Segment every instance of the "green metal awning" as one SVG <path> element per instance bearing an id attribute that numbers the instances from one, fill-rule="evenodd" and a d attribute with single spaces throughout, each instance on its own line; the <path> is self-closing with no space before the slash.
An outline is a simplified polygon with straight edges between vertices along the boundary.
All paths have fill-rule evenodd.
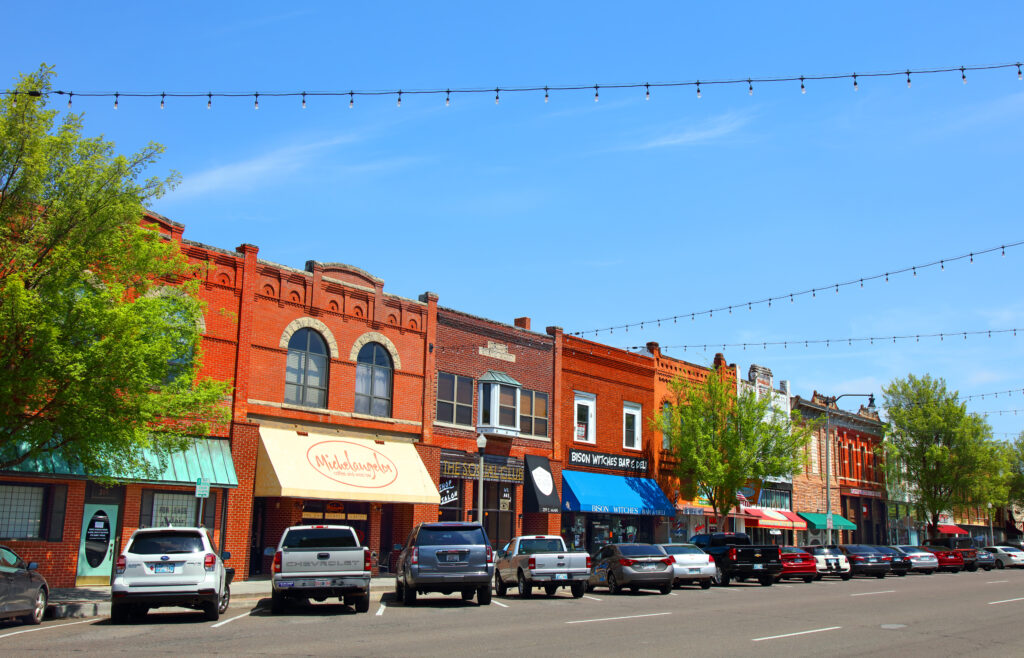
<path id="1" fill-rule="evenodd" d="M 809 529 L 822 530 L 827 529 L 827 514 L 821 513 L 813 513 L 797 512 L 798 515 L 807 521 Z M 832 513 L 833 529 L 838 530 L 857 530 L 856 525 L 839 514 Z"/>
<path id="2" fill-rule="evenodd" d="M 142 473 L 117 473 L 112 475 L 115 479 L 136 482 L 188 485 L 194 485 L 199 477 L 208 478 L 212 487 L 236 488 L 238 483 L 228 439 L 194 439 L 189 449 L 169 455 L 162 465 L 156 453 L 148 449 L 144 451 L 144 459 L 155 469 L 163 468 L 163 472 L 155 478 Z M 80 464 L 71 464 L 60 453 L 49 453 L 23 462 L 10 468 L 8 472 L 30 475 L 88 477 Z"/>
<path id="3" fill-rule="evenodd" d="M 486 382 L 502 384 L 521 388 L 522 386 L 519 382 L 505 373 L 493 370 L 489 370 L 477 380 L 480 382 Z"/>

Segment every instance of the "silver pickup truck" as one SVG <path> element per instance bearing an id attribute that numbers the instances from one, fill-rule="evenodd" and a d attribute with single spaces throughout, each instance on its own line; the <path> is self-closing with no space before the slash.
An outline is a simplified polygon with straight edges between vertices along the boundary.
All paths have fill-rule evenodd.
<path id="1" fill-rule="evenodd" d="M 355 531 L 350 526 L 330 525 L 296 526 L 285 529 L 272 562 L 271 612 L 282 613 L 289 602 L 323 601 L 330 597 L 337 597 L 347 605 L 352 605 L 357 612 L 368 612 L 370 599 L 371 555 L 369 549 L 361 546 Z"/>
<path id="2" fill-rule="evenodd" d="M 584 595 L 591 567 L 591 557 L 583 552 L 568 552 L 562 538 L 556 535 L 533 535 L 513 538 L 499 553 L 495 569 L 495 589 L 498 596 L 505 596 L 510 583 L 515 583 L 521 598 L 531 597 L 534 585 L 542 586 L 548 596 L 553 596 L 559 587 L 570 586 L 573 597 L 579 598 Z"/>

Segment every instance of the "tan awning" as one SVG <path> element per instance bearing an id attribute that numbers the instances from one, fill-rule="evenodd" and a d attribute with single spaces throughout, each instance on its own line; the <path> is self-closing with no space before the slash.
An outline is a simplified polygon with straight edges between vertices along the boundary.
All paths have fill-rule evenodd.
<path id="1" fill-rule="evenodd" d="M 310 433 L 303 435 L 291 430 L 262 427 L 253 496 L 263 496 L 383 502 L 440 504 L 438 491 L 412 443 L 375 441 Z"/>

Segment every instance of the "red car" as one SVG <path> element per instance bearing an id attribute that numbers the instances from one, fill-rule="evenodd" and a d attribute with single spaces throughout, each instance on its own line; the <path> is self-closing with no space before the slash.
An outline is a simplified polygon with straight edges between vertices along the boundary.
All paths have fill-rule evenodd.
<path id="1" fill-rule="evenodd" d="M 964 558 L 962 554 L 956 550 L 942 547 L 928 546 L 918 547 L 935 554 L 938 560 L 938 571 L 949 571 L 956 573 L 964 569 Z"/>
<path id="2" fill-rule="evenodd" d="M 781 547 L 781 554 L 783 565 L 783 571 L 777 576 L 776 581 L 788 578 L 800 578 L 809 583 L 816 579 L 817 573 L 817 569 L 815 557 L 802 549 L 794 547 Z"/>

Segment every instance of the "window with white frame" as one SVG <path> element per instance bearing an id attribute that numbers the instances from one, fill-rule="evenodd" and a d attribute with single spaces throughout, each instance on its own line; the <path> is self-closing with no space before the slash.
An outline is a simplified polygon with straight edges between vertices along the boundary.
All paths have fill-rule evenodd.
<path id="1" fill-rule="evenodd" d="M 44 488 L 39 486 L 29 486 L 1 485 L 0 490 L 0 538 L 7 539 L 40 539 L 43 527 L 42 522 L 44 510 Z"/>
<path id="2" fill-rule="evenodd" d="M 495 428 L 512 432 L 518 432 L 519 408 L 519 388 L 505 384 L 482 382 L 480 386 L 480 406 L 479 425 L 484 427 Z"/>
<path id="3" fill-rule="evenodd" d="M 575 398 L 575 429 L 574 438 L 576 442 L 596 443 L 595 429 L 596 411 L 596 397 L 592 394 L 576 391 L 574 392 Z"/>
<path id="4" fill-rule="evenodd" d="M 642 445 L 641 436 L 641 414 L 642 408 L 639 404 L 628 402 L 623 402 L 623 447 L 627 449 L 636 450 L 640 450 Z"/>

